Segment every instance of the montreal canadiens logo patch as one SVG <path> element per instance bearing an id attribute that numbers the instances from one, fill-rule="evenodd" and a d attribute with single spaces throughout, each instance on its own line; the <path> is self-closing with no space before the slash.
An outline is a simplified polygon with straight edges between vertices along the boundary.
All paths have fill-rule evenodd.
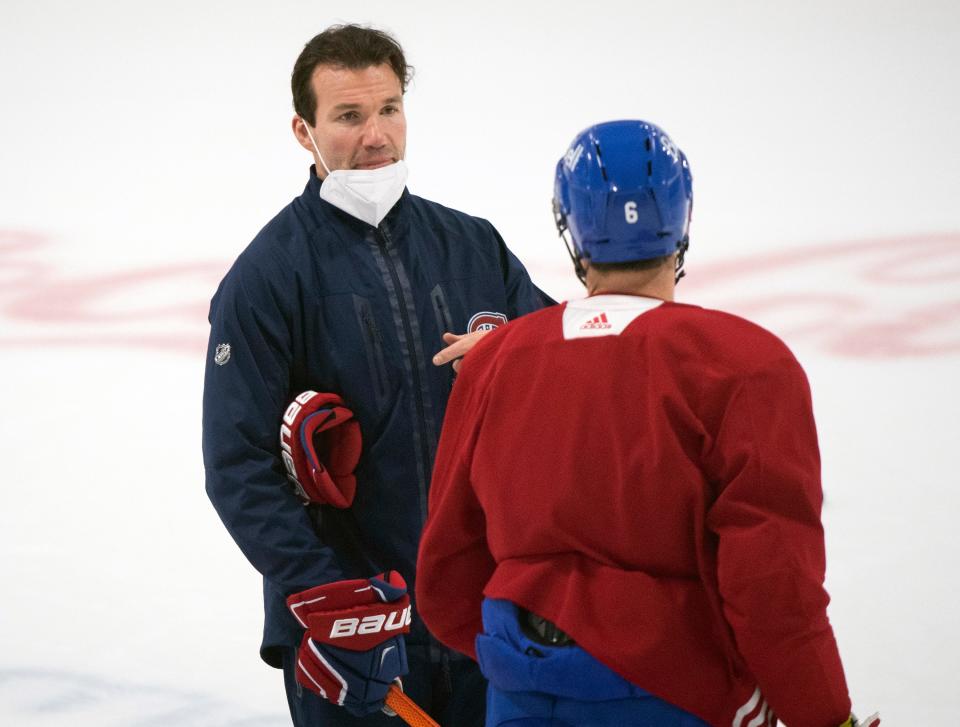
<path id="1" fill-rule="evenodd" d="M 484 311 L 474 314 L 470 319 L 467 326 L 467 333 L 473 333 L 477 331 L 486 331 L 493 330 L 507 323 L 507 318 L 504 314 L 495 312 Z"/>

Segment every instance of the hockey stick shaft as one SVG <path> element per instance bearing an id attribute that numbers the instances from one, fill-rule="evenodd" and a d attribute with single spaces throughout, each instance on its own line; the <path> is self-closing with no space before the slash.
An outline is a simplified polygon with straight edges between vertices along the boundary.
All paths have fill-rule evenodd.
<path id="1" fill-rule="evenodd" d="M 384 703 L 412 727 L 439 727 L 438 723 L 433 720 L 428 714 L 398 687 L 394 685 L 390 687 Z"/>

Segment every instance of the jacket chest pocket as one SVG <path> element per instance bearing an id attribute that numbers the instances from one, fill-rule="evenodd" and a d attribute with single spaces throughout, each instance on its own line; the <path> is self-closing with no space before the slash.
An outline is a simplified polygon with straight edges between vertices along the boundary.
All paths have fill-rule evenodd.
<path id="1" fill-rule="evenodd" d="M 431 292 L 431 300 L 436 321 L 437 329 L 440 335 L 437 344 L 437 351 L 448 345 L 441 339 L 444 332 L 461 333 L 455 326 L 449 306 L 441 284 L 437 284 Z M 446 365 L 438 374 L 442 380 L 444 394 L 448 395 L 452 388 L 455 374 L 451 365 Z"/>
<path id="2" fill-rule="evenodd" d="M 382 410 L 388 400 L 391 388 L 387 368 L 383 335 L 376 321 L 371 304 L 367 299 L 354 295 L 353 300 L 358 324 L 361 330 L 361 334 L 370 383 L 375 397 L 377 409 Z"/>
<path id="3" fill-rule="evenodd" d="M 441 334 L 445 332 L 459 333 L 454 324 L 448 303 L 441 284 L 437 284 L 431 292 L 431 299 L 438 330 Z"/>

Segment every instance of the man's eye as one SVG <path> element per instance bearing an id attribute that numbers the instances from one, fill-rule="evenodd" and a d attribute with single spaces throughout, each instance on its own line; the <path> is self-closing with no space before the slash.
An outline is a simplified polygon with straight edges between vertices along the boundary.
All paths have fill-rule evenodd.
<path id="1" fill-rule="evenodd" d="M 360 115 L 353 111 L 348 111 L 338 117 L 338 120 L 343 121 L 354 121 L 358 119 Z"/>
<path id="2" fill-rule="evenodd" d="M 383 108 L 381 113 L 385 115 L 391 115 L 399 112 L 399 106 L 390 105 Z"/>

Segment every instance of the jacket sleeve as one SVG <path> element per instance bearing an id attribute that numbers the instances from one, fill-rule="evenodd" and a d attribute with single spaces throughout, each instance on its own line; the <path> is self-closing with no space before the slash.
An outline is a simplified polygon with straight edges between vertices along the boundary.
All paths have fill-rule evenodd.
<path id="1" fill-rule="evenodd" d="M 556 304 L 554 300 L 535 285 L 521 262 L 508 248 L 496 229 L 491 224 L 491 230 L 497 242 L 509 310 L 507 317 L 511 320 L 531 312 Z"/>
<path id="2" fill-rule="evenodd" d="M 798 363 L 789 355 L 735 382 L 727 402 L 712 450 L 707 459 L 707 470 L 720 491 L 707 516 L 707 526 L 718 538 L 717 575 L 725 618 L 732 628 L 738 648 L 772 709 L 783 722 L 793 727 L 824 727 L 841 724 L 849 716 L 850 702 L 841 661 L 826 611 L 829 598 L 823 587 L 825 563 L 819 452 L 807 379 Z"/>
<path id="3" fill-rule="evenodd" d="M 416 594 L 418 612 L 429 630 L 442 643 L 476 659 L 475 638 L 482 630 L 481 608 L 484 588 L 495 570 L 495 562 L 487 546 L 485 517 L 470 480 L 471 461 L 483 415 L 483 405 L 479 393 L 486 388 L 476 383 L 476 369 L 489 346 L 479 345 L 464 362 L 451 394 L 437 451 L 429 498 L 429 513 L 421 539 L 417 563 Z"/>
<path id="4" fill-rule="evenodd" d="M 212 302 L 210 314 L 211 331 L 207 355 L 203 399 L 203 455 L 206 477 L 206 490 L 223 523 L 252 565 L 284 595 L 343 577 L 332 551 L 319 541 L 306 510 L 293 493 L 286 480 L 280 455 L 279 430 L 284 409 L 295 392 L 290 392 L 293 349 L 292 332 L 298 311 L 285 297 L 294 298 L 289 285 L 280 284 L 281 266 L 275 261 L 250 261 L 242 256 L 226 276 Z"/>

